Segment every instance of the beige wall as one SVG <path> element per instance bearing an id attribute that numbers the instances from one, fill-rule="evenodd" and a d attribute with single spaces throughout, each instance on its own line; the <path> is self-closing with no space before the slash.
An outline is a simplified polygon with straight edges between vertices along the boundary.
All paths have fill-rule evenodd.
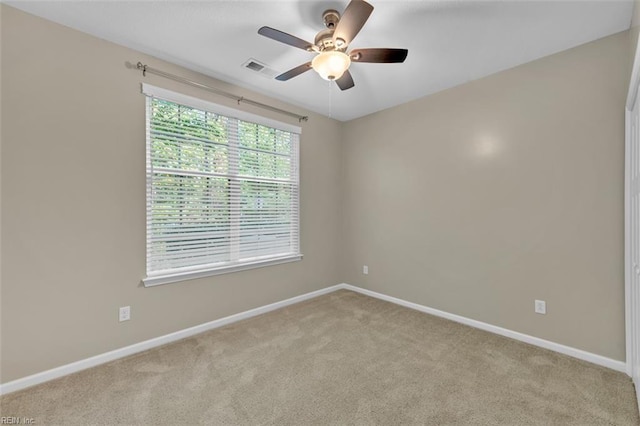
<path id="1" fill-rule="evenodd" d="M 640 0 L 634 0 L 633 12 L 632 17 L 631 24 L 631 28 L 637 28 L 640 24 Z"/>
<path id="2" fill-rule="evenodd" d="M 629 45 L 630 47 L 630 69 L 632 67 L 637 45 L 638 38 L 640 31 L 640 0 L 634 0 L 633 11 L 631 23 L 630 34 L 631 32 Z"/>
<path id="3" fill-rule="evenodd" d="M 2 104 L 1 100 L 2 96 L 2 65 L 1 42 L 1 38 L 0 40 L 0 383 L 2 383 L 1 377 L 2 353 L 2 314 L 1 310 L 2 298 L 2 246 L 2 174 L 1 170 L 2 158 L 2 137 L 3 133 L 2 128 Z M 3 12 L 4 8 L 0 5 L 0 37 L 1 37 L 1 27 Z"/>
<path id="4" fill-rule="evenodd" d="M 143 79 L 138 72 L 125 68 L 125 61 L 141 61 L 179 75 L 190 76 L 238 94 L 293 110 L 297 109 L 247 91 L 199 76 L 178 67 L 21 12 L 3 5 L 2 9 L 2 210 L 2 277 L 1 382 L 5 382 L 154 337 L 335 284 L 341 281 L 337 271 L 340 206 L 340 123 L 313 113 L 303 128 L 301 147 L 301 222 L 303 261 L 151 288 L 140 287 L 145 273 L 145 160 L 144 96 L 139 93 L 141 80 L 238 107 L 233 103 L 154 76 Z M 118 323 L 118 306 L 132 306 L 132 321 Z M 264 115 L 264 110 L 245 108 Z M 289 120 L 272 114 L 273 119 Z"/>
<path id="5" fill-rule="evenodd" d="M 344 212 L 343 243 L 345 250 L 342 277 L 346 282 L 400 298 L 620 360 L 625 358 L 624 328 L 623 225 L 624 105 L 628 81 L 629 33 L 624 32 L 400 106 L 347 123 L 343 135 Z M 547 300 L 547 316 L 534 314 L 534 299 Z M 369 265 L 369 276 L 360 273 L 363 264 Z"/>

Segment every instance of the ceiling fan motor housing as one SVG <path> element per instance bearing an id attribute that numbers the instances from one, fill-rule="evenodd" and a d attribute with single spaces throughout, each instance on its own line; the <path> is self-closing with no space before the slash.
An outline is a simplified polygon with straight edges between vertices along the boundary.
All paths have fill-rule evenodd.
<path id="1" fill-rule="evenodd" d="M 320 31 L 316 36 L 314 42 L 319 51 L 327 51 L 337 49 L 341 47 L 335 45 L 333 38 L 334 31 L 340 19 L 340 15 L 338 11 L 331 9 L 324 11 L 322 15 L 323 21 L 327 29 Z"/>
<path id="2" fill-rule="evenodd" d="M 334 30 L 332 29 L 321 30 L 315 37 L 314 43 L 320 51 L 332 50 L 334 49 L 333 36 Z"/>

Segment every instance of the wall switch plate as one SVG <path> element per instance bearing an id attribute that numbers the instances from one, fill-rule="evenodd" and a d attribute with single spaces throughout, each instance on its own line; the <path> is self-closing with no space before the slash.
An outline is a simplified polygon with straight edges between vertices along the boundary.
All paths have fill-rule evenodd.
<path id="1" fill-rule="evenodd" d="M 369 272 L 368 267 L 369 266 L 365 265 L 363 267 L 363 274 L 367 275 Z"/>
<path id="2" fill-rule="evenodd" d="M 119 310 L 119 322 L 131 320 L 130 319 L 130 306 L 126 306 L 124 307 L 120 307 Z"/>
<path id="3" fill-rule="evenodd" d="M 535 300 L 535 306 L 534 304 L 535 313 L 542 314 L 546 314 L 546 302 L 541 300 Z"/>

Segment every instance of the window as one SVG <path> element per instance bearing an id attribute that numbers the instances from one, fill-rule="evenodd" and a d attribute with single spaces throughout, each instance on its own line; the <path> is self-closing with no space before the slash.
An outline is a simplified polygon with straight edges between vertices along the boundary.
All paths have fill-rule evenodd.
<path id="1" fill-rule="evenodd" d="M 143 91 L 147 96 L 147 276 L 143 283 L 148 286 L 301 259 L 299 247 L 299 175 L 298 160 L 300 128 L 143 84 Z"/>

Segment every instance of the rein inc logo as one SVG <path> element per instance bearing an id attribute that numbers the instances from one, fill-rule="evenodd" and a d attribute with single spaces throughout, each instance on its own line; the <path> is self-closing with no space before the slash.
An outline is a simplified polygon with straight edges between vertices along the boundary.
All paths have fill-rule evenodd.
<path id="1" fill-rule="evenodd" d="M 1 417 L 0 418 L 0 425 L 31 425 L 36 424 L 35 420 L 34 418 L 26 417 L 17 417 L 3 416 Z"/>

